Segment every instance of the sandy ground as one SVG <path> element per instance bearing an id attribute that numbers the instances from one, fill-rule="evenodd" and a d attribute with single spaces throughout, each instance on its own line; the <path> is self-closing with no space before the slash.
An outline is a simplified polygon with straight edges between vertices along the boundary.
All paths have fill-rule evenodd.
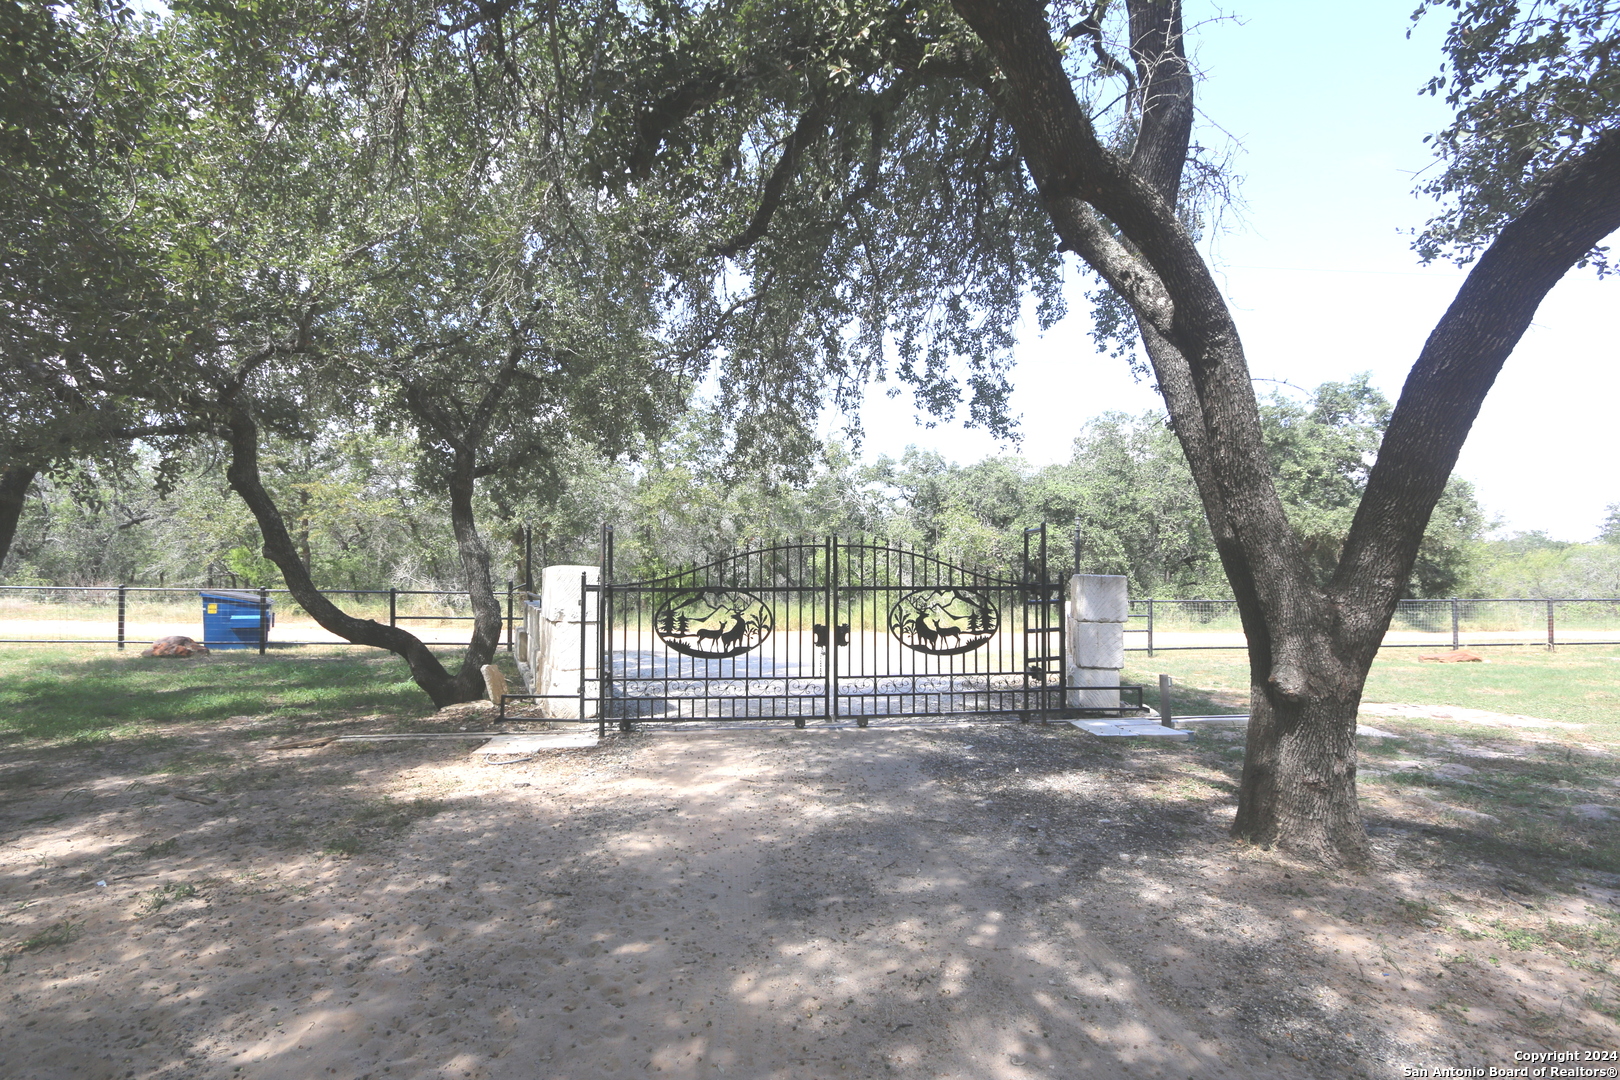
<path id="1" fill-rule="evenodd" d="M 0 983 L 0 1075 L 10 1078 L 537 1078 L 685 1077 L 1160 1078 L 1402 1076 L 1404 1067 L 1508 1067 L 1515 1051 L 1620 1050 L 1620 1027 L 1581 1003 L 1596 974 L 1455 933 L 1428 903 L 1447 895 L 1478 918 L 1514 919 L 1531 906 L 1575 921 L 1620 898 L 1612 888 L 1548 894 L 1502 870 L 1426 863 L 1422 836 L 1381 835 L 1373 874 L 1320 873 L 1227 840 L 1232 778 L 1212 749 L 1097 739 L 1065 726 L 994 724 L 798 731 L 744 729 L 633 736 L 502 764 L 469 757 L 470 742 L 369 743 L 280 752 L 247 718 L 173 746 L 0 756 L 0 941 L 13 942 Z M 66 922 L 71 941 L 24 950 L 15 946 Z M 446 730 L 486 721 L 465 712 L 446 717 Z"/>

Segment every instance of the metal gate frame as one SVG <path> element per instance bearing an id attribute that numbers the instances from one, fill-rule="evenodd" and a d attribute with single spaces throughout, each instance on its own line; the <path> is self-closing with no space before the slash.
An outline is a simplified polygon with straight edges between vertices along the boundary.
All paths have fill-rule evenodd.
<path id="1" fill-rule="evenodd" d="M 1074 712 L 1067 706 L 1065 588 L 1048 574 L 1046 525 L 1024 529 L 1020 580 L 963 567 L 902 545 L 827 538 L 755 548 L 647 581 L 614 581 L 614 531 L 605 525 L 602 534 L 600 597 L 596 627 L 596 718 L 602 728 L 612 719 L 626 732 L 634 722 L 790 719 L 801 729 L 810 721 L 866 725 L 873 718 L 960 715 L 1017 715 L 1022 722 Z"/>

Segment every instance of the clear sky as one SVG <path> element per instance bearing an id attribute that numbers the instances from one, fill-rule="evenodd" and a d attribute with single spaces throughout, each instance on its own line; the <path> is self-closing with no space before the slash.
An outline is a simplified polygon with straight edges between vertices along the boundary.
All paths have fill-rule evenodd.
<path id="1" fill-rule="evenodd" d="M 1410 233 L 1430 216 L 1433 204 L 1413 194 L 1418 174 L 1433 161 L 1421 139 L 1447 122 L 1444 101 L 1417 94 L 1438 66 L 1446 12 L 1436 12 L 1407 37 L 1414 0 L 1369 0 L 1353 5 L 1250 0 L 1225 19 L 1210 5 L 1189 1 L 1189 32 L 1203 79 L 1198 90 L 1206 143 L 1229 136 L 1240 148 L 1233 165 L 1243 178 L 1241 214 L 1208 247 L 1228 292 L 1254 375 L 1306 387 L 1366 371 L 1393 401 L 1424 340 L 1464 277 L 1450 264 L 1421 268 L 1410 248 Z M 1608 504 L 1620 500 L 1616 408 L 1620 379 L 1620 281 L 1597 281 L 1591 271 L 1574 271 L 1552 291 L 1496 384 L 1457 465 L 1507 531 L 1541 529 L 1562 540 L 1590 540 Z M 1031 322 L 1016 356 L 1014 410 L 1023 416 L 1022 454 L 1035 466 L 1068 458 L 1072 439 L 1088 417 L 1111 408 L 1135 412 L 1161 407 L 1148 386 L 1134 383 L 1123 363 L 1096 354 L 1087 335 L 1089 312 L 1076 287 L 1068 319 L 1040 338 Z M 874 392 L 865 411 L 865 455 L 898 454 L 911 442 L 963 462 L 1011 449 L 958 425 L 918 428 L 908 394 L 892 400 Z"/>

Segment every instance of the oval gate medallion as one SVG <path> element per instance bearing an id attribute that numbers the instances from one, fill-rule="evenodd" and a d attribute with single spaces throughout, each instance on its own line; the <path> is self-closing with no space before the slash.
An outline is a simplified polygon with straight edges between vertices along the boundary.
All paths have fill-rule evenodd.
<path id="1" fill-rule="evenodd" d="M 670 648 L 685 655 L 707 659 L 721 659 L 738 656 L 756 648 L 773 630 L 773 614 L 764 601 L 745 591 L 720 588 L 705 588 L 674 596 L 656 611 L 654 627 L 657 636 Z"/>
<path id="2" fill-rule="evenodd" d="M 951 587 L 937 587 L 911 592 L 901 597 L 892 607 L 889 614 L 889 628 L 894 637 L 913 650 L 931 655 L 953 655 L 968 652 L 981 647 L 993 637 L 999 628 L 999 613 L 987 596 L 975 590 Z"/>

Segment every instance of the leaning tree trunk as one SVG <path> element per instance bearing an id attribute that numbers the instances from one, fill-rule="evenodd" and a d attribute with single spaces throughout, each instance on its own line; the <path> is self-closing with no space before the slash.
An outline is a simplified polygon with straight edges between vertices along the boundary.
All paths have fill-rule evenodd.
<path id="1" fill-rule="evenodd" d="M 492 660 L 499 643 L 504 622 L 500 603 L 495 594 L 490 574 L 490 557 L 486 546 L 476 528 L 473 503 L 475 483 L 476 450 L 469 447 L 456 450 L 449 485 L 451 520 L 460 560 L 474 615 L 473 633 L 455 682 L 459 692 L 469 695 L 462 700 L 470 700 L 478 695 L 483 687 L 481 668 Z"/>
<path id="2" fill-rule="evenodd" d="M 36 469 L 24 466 L 10 466 L 0 469 L 0 566 L 4 563 L 25 505 L 27 493 L 37 473 Z"/>
<path id="3" fill-rule="evenodd" d="M 280 511 L 262 484 L 259 466 L 257 425 L 244 410 L 233 408 L 225 431 L 232 453 L 226 477 L 253 514 L 263 539 L 263 554 L 279 568 L 293 598 L 321 627 L 352 643 L 386 649 L 400 656 L 409 666 L 414 680 L 439 707 L 478 698 L 477 690 L 468 691 L 464 680 L 451 677 L 426 644 L 406 630 L 353 617 L 336 606 L 315 586 Z"/>

